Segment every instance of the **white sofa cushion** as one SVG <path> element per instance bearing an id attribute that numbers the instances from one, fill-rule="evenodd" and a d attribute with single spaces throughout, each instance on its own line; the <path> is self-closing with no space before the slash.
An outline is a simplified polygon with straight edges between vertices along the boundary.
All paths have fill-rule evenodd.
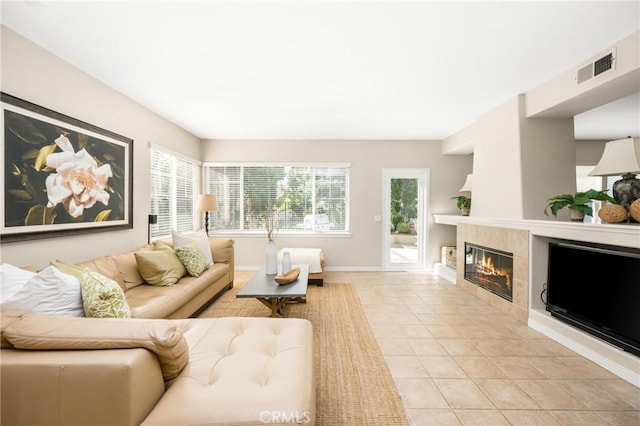
<path id="1" fill-rule="evenodd" d="M 63 273 L 54 266 L 49 266 L 30 277 L 20 288 L 13 288 L 13 292 L 1 305 L 1 310 L 62 316 L 71 316 L 80 317 L 84 315 L 80 283 L 77 278 Z"/>
<path id="2" fill-rule="evenodd" d="M 212 254 L 210 245 L 209 238 L 204 229 L 188 234 L 183 234 L 176 231 L 172 231 L 172 235 L 173 247 L 175 249 L 185 246 L 193 242 L 197 244 L 203 252 L 206 258 L 209 265 L 213 264 L 214 260 Z"/>

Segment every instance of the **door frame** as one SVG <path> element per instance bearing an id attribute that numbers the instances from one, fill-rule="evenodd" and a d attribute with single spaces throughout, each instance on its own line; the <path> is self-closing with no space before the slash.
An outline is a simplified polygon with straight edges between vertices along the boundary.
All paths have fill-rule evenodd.
<path id="1" fill-rule="evenodd" d="M 385 168 L 383 171 L 383 200 L 382 231 L 382 257 L 383 263 L 382 268 L 384 271 L 427 270 L 428 248 L 428 227 L 427 212 L 429 211 L 428 204 L 429 183 L 430 169 L 416 168 Z M 391 223 L 390 212 L 390 197 L 391 187 L 390 183 L 392 178 L 411 178 L 418 179 L 418 201 L 417 212 L 418 226 L 417 240 L 418 252 L 418 261 L 415 265 L 410 263 L 390 263 L 390 227 Z"/>

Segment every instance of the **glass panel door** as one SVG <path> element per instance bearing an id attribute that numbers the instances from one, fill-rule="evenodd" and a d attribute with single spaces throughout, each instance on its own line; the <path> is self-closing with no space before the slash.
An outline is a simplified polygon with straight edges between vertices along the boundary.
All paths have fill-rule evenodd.
<path id="1" fill-rule="evenodd" d="M 427 171 L 405 170 L 386 170 L 384 174 L 385 202 L 385 217 L 383 221 L 383 238 L 385 270 L 424 270 L 426 256 L 425 249 L 426 233 L 424 216 L 425 208 Z"/>

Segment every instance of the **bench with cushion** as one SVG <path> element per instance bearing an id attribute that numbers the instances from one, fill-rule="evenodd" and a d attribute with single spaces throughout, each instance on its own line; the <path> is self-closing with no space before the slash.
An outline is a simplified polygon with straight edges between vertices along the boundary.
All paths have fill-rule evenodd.
<path id="1" fill-rule="evenodd" d="M 279 265 L 282 261 L 282 254 L 289 251 L 292 265 L 301 264 L 309 264 L 309 273 L 308 282 L 311 284 L 315 284 L 318 286 L 323 286 L 324 278 L 324 272 L 326 260 L 325 252 L 319 248 L 298 248 L 284 247 L 278 253 L 278 259 Z"/>

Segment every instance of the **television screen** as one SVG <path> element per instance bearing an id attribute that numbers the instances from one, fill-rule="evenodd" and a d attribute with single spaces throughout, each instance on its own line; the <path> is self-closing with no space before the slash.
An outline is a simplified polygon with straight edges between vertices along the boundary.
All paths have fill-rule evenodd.
<path id="1" fill-rule="evenodd" d="M 554 242 L 549 244 L 547 287 L 547 310 L 554 316 L 636 355 L 640 356 L 640 250 L 622 247 Z"/>

